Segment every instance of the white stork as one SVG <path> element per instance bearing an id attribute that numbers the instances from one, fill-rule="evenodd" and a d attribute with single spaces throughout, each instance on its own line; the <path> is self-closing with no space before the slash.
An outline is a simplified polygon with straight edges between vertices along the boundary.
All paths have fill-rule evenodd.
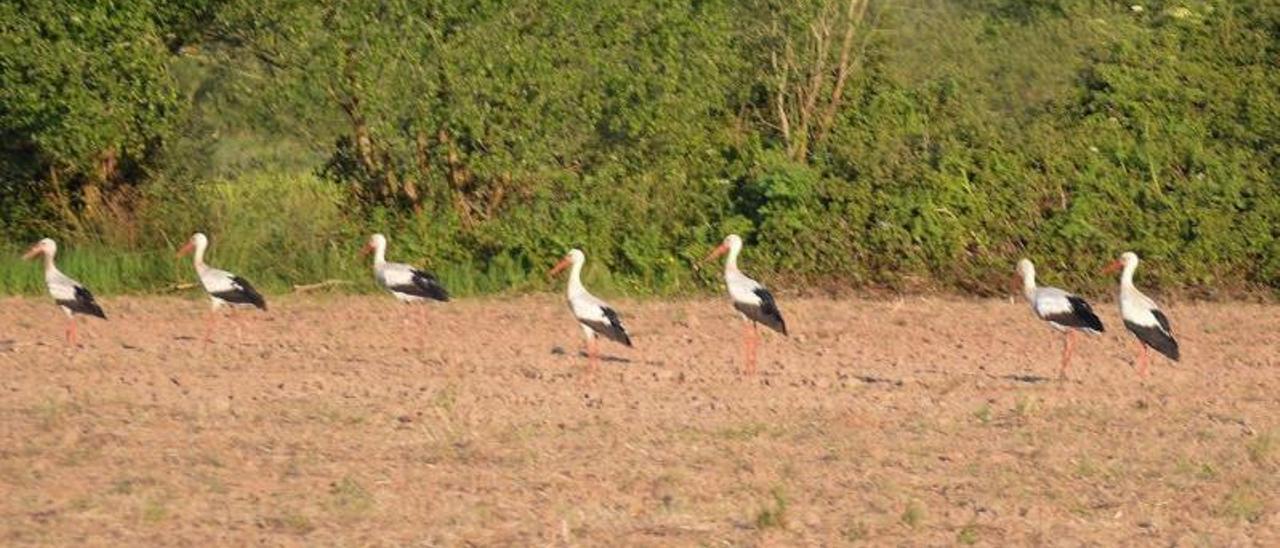
<path id="1" fill-rule="evenodd" d="M 1103 273 L 1112 273 L 1123 268 L 1120 285 L 1119 302 L 1124 324 L 1128 330 L 1134 334 L 1138 340 L 1139 354 L 1137 359 L 1140 375 L 1144 377 L 1148 375 L 1148 346 L 1176 362 L 1181 358 L 1178 343 L 1172 333 L 1169 320 L 1154 301 L 1143 294 L 1133 285 L 1133 277 L 1139 262 L 1138 256 L 1132 252 L 1124 252 L 1120 258 L 1106 267 Z"/>
<path id="2" fill-rule="evenodd" d="M 1104 326 L 1087 301 L 1076 295 L 1054 287 L 1037 287 L 1035 279 L 1035 269 L 1031 261 L 1022 258 L 1017 265 L 1017 271 L 1021 276 L 1023 292 L 1036 316 L 1064 335 L 1063 355 L 1059 373 L 1059 378 L 1065 378 L 1072 354 L 1075 331 L 1081 331 L 1092 334 L 1104 333 Z"/>
<path id="3" fill-rule="evenodd" d="M 577 249 L 571 249 L 567 255 L 552 268 L 548 275 L 553 276 L 571 265 L 567 291 L 567 298 L 570 309 L 579 323 L 587 342 L 589 373 L 598 370 L 598 344 L 596 340 L 597 334 L 631 348 L 632 342 L 616 311 L 603 301 L 590 294 L 582 284 L 580 275 L 585 259 L 584 253 Z"/>
<path id="4" fill-rule="evenodd" d="M 413 303 L 431 300 L 446 302 L 450 300 L 448 292 L 432 273 L 418 269 L 406 264 L 387 262 L 385 256 L 388 240 L 383 234 L 373 234 L 362 250 L 362 254 L 374 253 L 373 268 L 377 282 L 400 302 Z"/>
<path id="5" fill-rule="evenodd" d="M 106 320 L 106 315 L 89 290 L 78 282 L 59 271 L 55 264 L 57 249 L 56 242 L 49 238 L 44 238 L 32 246 L 23 258 L 28 260 L 43 254 L 46 285 L 50 294 L 68 318 L 65 334 L 67 342 L 74 347 L 77 343 L 77 325 L 75 319 L 75 314 L 93 316 Z"/>
<path id="6" fill-rule="evenodd" d="M 203 233 L 195 233 L 178 252 L 176 256 L 183 256 L 194 251 L 193 263 L 201 283 L 211 300 L 210 314 L 206 320 L 205 341 L 209 343 L 213 327 L 212 322 L 217 311 L 226 305 L 233 308 L 254 307 L 266 311 L 268 306 L 261 294 L 245 279 L 229 272 L 208 266 L 204 261 L 204 254 L 208 246 L 208 239 Z"/>
<path id="7" fill-rule="evenodd" d="M 445 302 L 450 300 L 448 292 L 433 274 L 406 264 L 387 262 L 385 256 L 388 240 L 383 234 L 372 234 L 360 253 L 366 255 L 373 253 L 373 268 L 376 281 L 402 303 L 424 303 L 431 300 Z M 425 325 L 425 305 L 418 307 L 418 322 Z M 425 336 L 422 324 L 418 330 L 421 345 L 425 343 Z"/>
<path id="8" fill-rule="evenodd" d="M 720 245 L 703 260 L 709 261 L 727 252 L 728 256 L 725 262 L 724 278 L 732 304 L 745 320 L 743 334 L 747 374 L 754 374 L 756 370 L 756 351 L 759 335 L 757 325 L 762 324 L 786 336 L 787 330 L 785 322 L 773 296 L 763 285 L 744 275 L 737 266 L 737 258 L 743 246 L 742 240 L 737 234 L 729 234 Z"/>

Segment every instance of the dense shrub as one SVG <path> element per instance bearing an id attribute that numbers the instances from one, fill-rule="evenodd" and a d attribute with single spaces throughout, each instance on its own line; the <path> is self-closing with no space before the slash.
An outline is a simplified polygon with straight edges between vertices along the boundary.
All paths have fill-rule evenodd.
<path id="1" fill-rule="evenodd" d="M 1053 282 L 1101 293 L 1114 283 L 1095 274 L 1105 261 L 1130 248 L 1147 258 L 1142 283 L 1163 288 L 1280 290 L 1280 9 L 1274 2 L 1142 3 L 980 0 L 881 2 L 819 0 L 782 5 L 768 0 L 671 2 L 590 1 L 505 3 L 344 0 L 331 3 L 231 0 L 174 4 L 158 0 L 128 6 L 27 2 L 32 17 L 0 23 L 0 221 L 0 229 L 14 244 L 52 233 L 79 245 L 85 269 L 99 260 L 111 266 L 95 277 L 112 290 L 151 290 L 181 278 L 164 254 L 194 228 L 211 233 L 219 262 L 256 274 L 268 287 L 368 274 L 350 252 L 372 230 L 391 234 L 393 256 L 427 264 L 463 293 L 549 288 L 541 273 L 569 246 L 587 251 L 589 280 L 612 291 L 638 294 L 695 291 L 713 286 L 712 273 L 693 264 L 728 231 L 747 237 L 749 268 L 774 284 L 947 289 L 982 294 L 1005 292 L 1013 261 L 1031 256 Z M 37 288 L 10 256 L 0 259 L 0 292 Z M 85 190 L 122 189 L 95 212 Z M 105 150 L 127 165 L 100 177 Z"/>

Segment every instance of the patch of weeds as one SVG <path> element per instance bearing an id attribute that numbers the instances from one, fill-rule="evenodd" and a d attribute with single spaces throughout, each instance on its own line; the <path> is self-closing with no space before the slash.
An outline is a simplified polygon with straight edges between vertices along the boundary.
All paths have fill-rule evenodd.
<path id="1" fill-rule="evenodd" d="M 227 494 L 229 491 L 225 483 L 218 477 L 211 474 L 198 474 L 194 476 L 197 481 L 206 486 L 210 493 L 217 494 Z"/>
<path id="2" fill-rule="evenodd" d="M 714 435 L 718 438 L 743 441 L 753 439 L 765 432 L 767 427 L 762 423 L 754 422 L 737 426 L 724 428 L 715 431 Z"/>
<path id="3" fill-rule="evenodd" d="M 869 536 L 870 531 L 866 524 L 862 522 L 856 522 L 845 525 L 841 532 L 844 539 L 849 542 L 857 542 L 866 540 Z"/>
<path id="4" fill-rule="evenodd" d="M 347 410 L 326 405 L 321 405 L 315 413 L 315 417 L 328 424 L 343 425 L 359 425 L 365 422 L 365 416 L 352 413 Z"/>
<path id="5" fill-rule="evenodd" d="M 930 426 L 923 418 L 919 419 L 913 420 L 904 425 L 904 429 L 908 432 L 914 434 L 927 434 L 930 430 Z"/>
<path id="6" fill-rule="evenodd" d="M 294 512 L 288 512 L 281 516 L 264 518 L 259 522 L 259 526 L 276 531 L 296 534 L 301 535 L 305 535 L 313 531 L 316 528 L 309 518 L 301 514 Z"/>
<path id="7" fill-rule="evenodd" d="M 115 481 L 107 492 L 116 495 L 128 495 L 132 494 L 140 487 L 155 485 L 157 481 L 148 477 L 140 477 L 136 478 L 126 478 Z"/>
<path id="8" fill-rule="evenodd" d="M 787 526 L 787 513 L 788 502 L 782 489 L 775 487 L 771 492 L 773 500 L 770 506 L 760 510 L 757 514 L 755 520 L 756 529 L 762 530 L 773 528 L 785 529 Z"/>
<path id="9" fill-rule="evenodd" d="M 330 492 L 332 507 L 337 511 L 348 514 L 362 514 L 372 509 L 374 502 L 372 495 L 354 479 L 348 476 L 331 484 Z"/>
<path id="10" fill-rule="evenodd" d="M 99 446 L 95 445 L 81 444 L 69 450 L 60 456 L 58 463 L 63 466 L 73 467 L 81 465 L 97 458 L 100 455 Z"/>
<path id="11" fill-rule="evenodd" d="M 1193 461 L 1185 459 L 1180 459 L 1175 468 L 1175 472 L 1183 476 L 1203 481 L 1211 481 L 1217 479 L 1219 474 L 1216 468 L 1211 463 L 1197 463 Z"/>
<path id="12" fill-rule="evenodd" d="M 977 529 L 974 525 L 970 524 L 960 529 L 957 535 L 957 543 L 965 545 L 974 545 L 979 541 L 979 537 Z"/>
<path id="13" fill-rule="evenodd" d="M 1014 412 L 1017 417 L 1021 419 L 1026 419 L 1033 415 L 1036 411 L 1037 405 L 1036 400 L 1028 396 L 1024 396 L 1019 398 L 1015 405 Z"/>
<path id="14" fill-rule="evenodd" d="M 302 473 L 301 466 L 297 460 L 291 458 L 291 459 L 287 461 L 284 468 L 281 472 L 281 478 L 296 478 L 301 477 Z"/>
<path id="15" fill-rule="evenodd" d="M 218 456 L 211 453 L 202 453 L 195 459 L 195 464 L 200 465 L 205 465 L 217 468 L 223 468 L 224 464 L 218 457 Z"/>
<path id="16" fill-rule="evenodd" d="M 1280 438 L 1276 431 L 1268 431 L 1260 434 L 1251 439 L 1246 445 L 1247 452 L 1250 460 L 1255 464 L 1261 466 L 1266 466 L 1271 464 L 1275 459 L 1275 455 L 1277 448 L 1280 443 L 1276 438 Z"/>
<path id="17" fill-rule="evenodd" d="M 650 488 L 654 498 L 660 502 L 663 510 L 669 512 L 675 509 L 677 502 L 678 488 L 683 482 L 678 476 L 668 473 L 660 476 L 652 481 Z"/>
<path id="18" fill-rule="evenodd" d="M 925 513 L 923 507 L 915 500 L 909 502 L 900 519 L 902 523 L 913 529 L 919 526 L 925 520 Z"/>
<path id="19" fill-rule="evenodd" d="M 992 420 L 992 410 L 989 404 L 984 404 L 974 412 L 973 415 L 982 425 L 988 425 Z"/>
<path id="20" fill-rule="evenodd" d="M 141 514 L 142 520 L 146 523 L 153 524 L 164 520 L 168 515 L 168 511 L 165 500 L 151 498 L 145 501 L 143 505 Z"/>
<path id="21" fill-rule="evenodd" d="M 1075 469 L 1076 475 L 1082 478 L 1090 478 L 1099 474 L 1100 470 L 1096 464 L 1088 456 L 1083 456 L 1077 463 Z"/>
<path id="22" fill-rule="evenodd" d="M 457 404 L 457 389 L 451 384 L 436 391 L 433 395 L 429 403 L 433 406 L 442 409 L 447 412 L 451 412 Z"/>
<path id="23" fill-rule="evenodd" d="M 79 497 L 70 501 L 67 507 L 70 510 L 76 512 L 83 512 L 91 509 L 95 507 L 94 501 L 88 497 Z"/>
<path id="24" fill-rule="evenodd" d="M 1237 487 L 1227 494 L 1219 513 L 1223 516 L 1255 523 L 1263 517 L 1265 506 L 1261 498 L 1249 488 L 1243 487 Z"/>
<path id="25" fill-rule="evenodd" d="M 51 431 L 59 428 L 63 422 L 66 415 L 70 412 L 74 412 L 79 409 L 78 405 L 73 402 L 64 402 L 49 398 L 42 403 L 34 406 L 28 409 L 28 414 L 34 418 L 42 430 L 47 431 Z"/>

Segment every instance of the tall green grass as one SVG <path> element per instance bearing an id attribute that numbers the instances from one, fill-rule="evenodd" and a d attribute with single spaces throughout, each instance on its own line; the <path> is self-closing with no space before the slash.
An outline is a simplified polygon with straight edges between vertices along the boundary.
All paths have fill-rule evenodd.
<path id="1" fill-rule="evenodd" d="M 148 186 L 143 207 L 138 211 L 141 235 L 133 243 L 107 230 L 96 239 L 59 241 L 58 268 L 100 295 L 169 293 L 180 284 L 198 282 L 190 258 L 174 256 L 193 232 L 202 231 L 211 239 L 205 262 L 245 277 L 263 292 L 277 294 L 292 291 L 294 286 L 336 280 L 348 281 L 331 286 L 335 292 L 371 292 L 381 290 L 373 281 L 370 258 L 358 254 L 370 233 L 383 231 L 392 239 L 387 260 L 417 265 L 436 274 L 453 295 L 460 296 L 541 290 L 563 287 L 564 279 L 552 280 L 544 275 L 555 259 L 539 265 L 503 254 L 481 262 L 469 257 L 441 257 L 443 241 L 452 241 L 448 226 L 422 218 L 390 222 L 367 221 L 347 201 L 345 189 L 309 174 L 259 173 L 204 184 L 164 182 Z M 20 260 L 32 242 L 0 242 L 0 294 L 37 295 L 45 291 L 40 260 Z M 586 281 L 606 295 L 652 294 L 632 281 L 613 277 L 605 265 L 590 262 L 584 272 Z"/>
<path id="2" fill-rule="evenodd" d="M 288 291 L 292 286 L 339 278 L 359 282 L 366 273 L 357 252 L 362 239 L 344 208 L 340 190 L 309 175 L 266 173 L 203 184 L 160 183 L 149 187 L 138 217 L 141 235 L 136 242 L 119 241 L 118 237 L 61 242 L 57 262 L 60 269 L 100 294 L 162 292 L 180 283 L 197 281 L 190 257 L 176 258 L 175 253 L 194 231 L 206 232 L 212 242 L 205 258 L 209 264 L 240 274 L 266 292 Z M 44 291 L 39 262 L 25 263 L 19 259 L 26 246 L 11 243 L 0 248 L 0 293 L 29 294 Z M 353 282 L 347 290 L 359 290 L 364 286 Z"/>

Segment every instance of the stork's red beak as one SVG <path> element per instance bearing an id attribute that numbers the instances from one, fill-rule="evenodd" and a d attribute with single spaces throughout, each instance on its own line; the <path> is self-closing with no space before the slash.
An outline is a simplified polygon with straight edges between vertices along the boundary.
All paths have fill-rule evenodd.
<path id="1" fill-rule="evenodd" d="M 1118 259 L 1107 265 L 1102 271 L 1103 274 L 1110 274 L 1115 272 L 1121 269 L 1124 265 L 1123 259 Z"/>
<path id="2" fill-rule="evenodd" d="M 195 245 L 194 241 L 189 240 L 176 254 L 177 257 L 181 257 L 186 255 L 190 253 L 194 250 Z"/>
<path id="3" fill-rule="evenodd" d="M 29 260 L 42 253 L 42 250 L 38 244 L 30 248 L 23 256 L 23 260 Z"/>
<path id="4" fill-rule="evenodd" d="M 548 272 L 548 276 L 553 276 L 557 274 L 563 270 L 571 264 L 571 259 L 568 255 L 561 260 Z"/>
<path id="5" fill-rule="evenodd" d="M 366 256 L 374 251 L 374 246 L 372 242 L 368 242 L 361 250 L 360 253 L 362 256 Z"/>
<path id="6" fill-rule="evenodd" d="M 723 243 L 713 250 L 708 256 L 703 259 L 703 262 L 709 261 L 715 259 L 729 250 L 729 246 Z"/>

